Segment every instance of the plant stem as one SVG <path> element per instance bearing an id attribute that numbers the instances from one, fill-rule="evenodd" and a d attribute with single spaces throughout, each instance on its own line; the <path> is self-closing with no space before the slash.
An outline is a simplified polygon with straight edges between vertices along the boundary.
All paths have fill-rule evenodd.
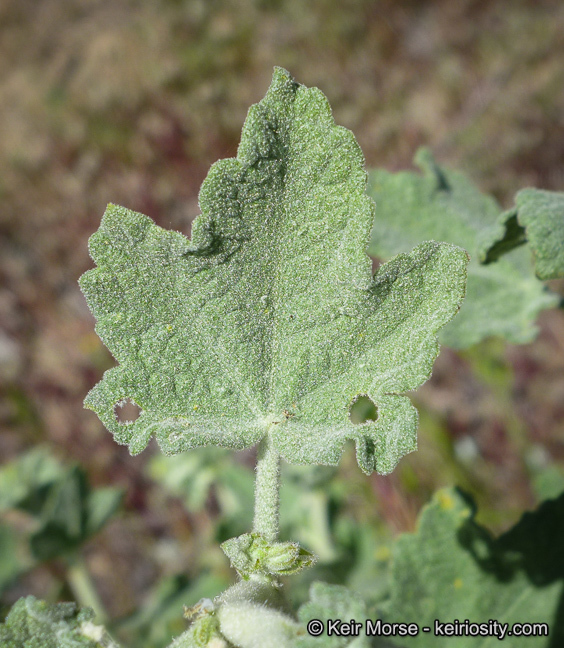
<path id="1" fill-rule="evenodd" d="M 277 541 L 279 522 L 279 499 L 280 477 L 280 457 L 269 434 L 261 442 L 259 446 L 256 471 L 255 492 L 255 507 L 253 531 L 262 534 L 269 543 Z"/>
<path id="2" fill-rule="evenodd" d="M 74 595 L 78 603 L 82 606 L 92 608 L 96 615 L 96 620 L 101 623 L 105 623 L 109 617 L 99 597 L 91 578 L 87 567 L 84 561 L 81 557 L 77 557 L 69 562 L 67 573 L 67 580 Z"/>

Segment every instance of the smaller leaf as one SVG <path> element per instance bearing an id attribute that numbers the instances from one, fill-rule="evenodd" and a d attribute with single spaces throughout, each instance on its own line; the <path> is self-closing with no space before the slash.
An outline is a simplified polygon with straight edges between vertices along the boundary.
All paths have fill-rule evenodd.
<path id="1" fill-rule="evenodd" d="M 452 623 L 455 619 L 488 624 L 492 618 L 511 629 L 512 623 L 545 623 L 549 625 L 549 636 L 535 638 L 535 647 L 564 645 L 564 628 L 561 616 L 558 612 L 564 580 L 564 495 L 556 500 L 546 502 L 534 512 L 525 514 L 515 526 L 497 539 L 474 521 L 475 507 L 468 497 L 453 489 L 445 489 L 436 494 L 431 504 L 423 510 L 416 533 L 401 535 L 394 548 L 390 583 L 391 599 L 384 609 L 386 622 L 399 622 L 412 618 L 422 626 L 434 627 L 435 618 L 444 623 Z M 416 638 L 398 638 L 399 645 L 435 648 L 437 640 L 432 634 L 420 633 Z M 475 636 L 457 637 L 456 646 L 472 648 L 476 646 Z M 531 638 L 511 636 L 511 647 L 530 646 Z"/>
<path id="2" fill-rule="evenodd" d="M 208 598 L 200 600 L 198 604 L 190 608 L 185 607 L 184 617 L 191 621 L 190 636 L 193 645 L 203 648 L 208 647 L 212 642 L 217 643 L 223 640 L 219 631 L 219 620 L 216 615 L 216 609 L 214 603 Z"/>
<path id="3" fill-rule="evenodd" d="M 480 256 L 484 263 L 490 263 L 514 248 L 527 242 L 530 246 L 534 256 L 536 273 L 539 278 L 545 280 L 564 277 L 564 192 L 554 192 L 528 188 L 518 192 L 515 199 L 516 207 L 500 216 L 498 224 L 486 234 L 480 248 Z"/>
<path id="4" fill-rule="evenodd" d="M 479 254 L 488 240 L 501 238 L 499 219 L 502 210 L 493 197 L 484 194 L 463 174 L 440 166 L 427 149 L 420 149 L 413 162 L 421 169 L 422 174 L 409 172 L 390 173 L 384 170 L 372 170 L 369 174 L 368 192 L 377 204 L 369 253 L 385 261 L 424 240 L 443 241 L 463 247 L 470 256 L 466 297 L 456 318 L 441 331 L 439 338 L 442 343 L 455 348 L 467 348 L 490 336 L 500 336 L 513 343 L 519 344 L 531 341 L 538 334 L 534 321 L 541 310 L 558 305 L 557 297 L 548 293 L 543 285 L 534 277 L 526 249 L 514 250 L 494 263 L 486 265 L 480 262 Z M 511 219 L 512 211 L 505 214 L 511 231 L 511 245 L 506 247 L 506 252 L 520 242 L 521 230 Z"/>
<path id="5" fill-rule="evenodd" d="M 517 210 L 514 208 L 503 213 L 499 216 L 496 224 L 486 230 L 480 235 L 478 248 L 480 262 L 486 265 L 496 261 L 501 257 L 516 248 L 526 244 L 527 240 L 525 230 L 519 223 L 517 217 Z"/>
<path id="6" fill-rule="evenodd" d="M 122 499 L 122 491 L 111 487 L 93 490 L 90 486 L 85 471 L 78 465 L 67 467 L 62 465 L 44 448 L 37 448 L 0 468 L 0 510 L 17 509 L 35 518 L 35 531 L 29 537 L 31 552 L 37 560 L 48 560 L 75 550 L 85 541 L 100 530 L 118 508 Z"/>
<path id="7" fill-rule="evenodd" d="M 0 512 L 9 509 L 18 508 L 34 515 L 42 508 L 45 490 L 65 473 L 65 469 L 61 465 L 44 447 L 38 447 L 9 462 L 0 468 Z"/>
<path id="8" fill-rule="evenodd" d="M 277 610 L 250 603 L 239 603 L 222 607 L 220 611 L 221 631 L 231 643 L 239 648 L 295 648 L 296 635 L 303 629 L 287 615 Z"/>
<path id="9" fill-rule="evenodd" d="M 0 625 L 0 647 L 5 648 L 119 648 L 103 628 L 92 623 L 94 612 L 88 608 L 79 610 L 75 603 L 67 603 L 49 604 L 32 596 L 19 599 L 13 606 L 4 623 Z"/>
<path id="10" fill-rule="evenodd" d="M 148 594 L 145 604 L 119 626 L 119 632 L 125 644 L 132 647 L 161 648 L 169 645 L 172 637 L 177 637 L 178 645 L 184 648 L 194 645 L 191 626 L 185 633 L 186 621 L 181 612 L 186 603 L 208 598 L 212 599 L 228 587 L 229 581 L 224 575 L 216 576 L 208 572 L 204 572 L 194 580 L 189 580 L 183 575 L 179 574 L 160 579 Z M 142 636 L 143 642 L 138 641 Z"/>
<path id="11" fill-rule="evenodd" d="M 123 494 L 117 489 L 108 487 L 97 491 L 92 491 L 83 468 L 74 466 L 67 470 L 63 477 L 53 484 L 46 494 L 45 501 L 40 514 L 41 526 L 30 538 L 30 546 L 35 557 L 39 560 L 49 560 L 74 551 L 94 534 L 98 532 L 118 508 Z"/>
<path id="12" fill-rule="evenodd" d="M 0 523 L 0 594 L 21 572 L 25 571 L 25 567 L 21 562 L 18 553 L 18 539 L 16 535 L 9 526 Z"/>
<path id="13" fill-rule="evenodd" d="M 328 636 L 326 629 L 318 638 L 307 634 L 300 637 L 297 644 L 297 648 L 366 648 L 373 645 L 364 630 L 364 622 L 369 617 L 366 605 L 362 599 L 344 586 L 316 582 L 312 584 L 310 591 L 310 600 L 299 608 L 299 619 L 305 627 L 313 619 L 319 620 L 325 624 L 330 620 L 338 619 L 345 622 L 355 621 L 363 623 L 363 627 L 360 631 L 358 636 Z"/>
<path id="14" fill-rule="evenodd" d="M 543 500 L 554 499 L 564 492 L 564 470 L 556 464 L 551 464 L 538 468 L 533 468 L 532 481 L 533 490 L 539 500 Z"/>
<path id="15" fill-rule="evenodd" d="M 254 577 L 249 580 L 239 582 L 230 588 L 217 599 L 219 621 L 221 634 L 237 648 L 296 648 L 296 638 L 304 634 L 305 629 L 291 617 L 287 610 L 285 601 L 279 589 Z"/>
<path id="16" fill-rule="evenodd" d="M 120 489 L 112 487 L 105 487 L 96 489 L 90 492 L 85 503 L 86 513 L 85 537 L 90 537 L 98 533 L 118 510 L 123 500 L 124 492 Z"/>
<path id="17" fill-rule="evenodd" d="M 33 553 L 40 560 L 48 560 L 72 550 L 77 546 L 83 536 L 85 520 L 82 504 L 88 492 L 85 473 L 77 465 L 68 471 L 63 479 L 59 480 L 50 491 L 41 514 L 42 524 L 40 529 L 31 536 L 30 542 Z"/>

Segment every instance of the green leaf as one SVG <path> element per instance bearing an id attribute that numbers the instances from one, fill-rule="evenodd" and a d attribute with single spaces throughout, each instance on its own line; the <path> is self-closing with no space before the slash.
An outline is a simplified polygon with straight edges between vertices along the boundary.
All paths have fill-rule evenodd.
<path id="1" fill-rule="evenodd" d="M 88 608 L 79 610 L 74 603 L 49 604 L 31 596 L 16 601 L 4 623 L 0 625 L 0 647 L 5 648 L 119 648 L 102 627 L 92 624 L 94 613 Z"/>
<path id="2" fill-rule="evenodd" d="M 41 514 L 41 528 L 31 536 L 30 543 L 34 555 L 40 560 L 47 560 L 75 549 L 84 536 L 85 518 L 83 504 L 86 498 L 88 488 L 85 475 L 80 467 L 75 466 L 66 473 L 63 479 L 60 479 L 50 491 Z"/>
<path id="3" fill-rule="evenodd" d="M 216 599 L 217 611 L 221 635 L 237 648 L 295 648 L 297 637 L 304 634 L 304 630 L 289 614 L 281 590 L 261 580 L 252 579 L 238 582 Z"/>
<path id="4" fill-rule="evenodd" d="M 187 509 L 191 511 L 201 511 L 212 490 L 216 498 L 220 509 L 221 523 L 241 527 L 231 535 L 243 533 L 252 523 L 254 488 L 254 476 L 252 470 L 234 462 L 229 452 L 218 448 L 208 448 L 199 448 L 189 453 L 168 457 L 156 455 L 149 464 L 149 475 L 173 494 L 182 498 Z"/>
<path id="5" fill-rule="evenodd" d="M 75 551 L 87 540 L 101 529 L 111 516 L 115 513 L 121 502 L 123 493 L 118 489 L 110 487 L 95 491 L 91 490 L 84 470 L 79 466 L 73 466 L 50 488 L 46 495 L 40 516 L 40 528 L 30 537 L 30 546 L 35 557 L 40 560 L 48 560 Z"/>
<path id="6" fill-rule="evenodd" d="M 564 492 L 564 469 L 554 464 L 550 464 L 537 468 L 533 468 L 532 481 L 532 486 L 536 496 L 540 500 L 554 498 Z"/>
<path id="7" fill-rule="evenodd" d="M 546 280 L 564 277 L 564 193 L 547 191 L 530 188 L 518 192 L 515 199 L 516 207 L 500 216 L 497 225 L 485 236 L 480 249 L 481 258 L 486 264 L 494 261 L 508 251 L 526 242 L 529 244 L 534 256 L 536 274 L 541 279 Z"/>
<path id="8" fill-rule="evenodd" d="M 534 643 L 535 647 L 564 645 L 564 621 L 561 614 L 564 576 L 564 495 L 556 500 L 546 502 L 535 512 L 525 514 L 515 527 L 496 539 L 474 521 L 475 508 L 469 498 L 449 488 L 436 494 L 432 503 L 422 513 L 416 533 L 401 536 L 394 547 L 390 587 L 391 599 L 385 611 L 385 619 L 390 622 L 412 620 L 433 630 L 429 633 L 422 632 L 415 638 L 397 638 L 399 645 L 435 648 L 438 640 L 433 631 L 435 619 L 445 623 L 468 620 L 472 623 L 486 623 L 495 619 L 501 624 L 528 623 L 548 623 L 550 634 L 548 638 L 510 637 L 509 642 L 512 647 L 529 646 Z M 460 648 L 497 645 L 498 638 L 457 637 L 451 644 Z"/>
<path id="9" fill-rule="evenodd" d="M 479 259 L 481 263 L 488 264 L 496 261 L 504 255 L 527 242 L 527 238 L 524 229 L 520 224 L 517 217 L 517 210 L 513 208 L 499 215 L 496 224 L 484 230 L 479 238 Z"/>
<path id="10" fill-rule="evenodd" d="M 459 315 L 441 332 L 440 341 L 454 348 L 466 348 L 490 336 L 500 336 L 514 343 L 531 342 L 537 332 L 534 322 L 541 309 L 553 307 L 557 304 L 556 296 L 548 294 L 541 283 L 531 274 L 529 254 L 525 249 L 515 250 L 495 263 L 484 265 L 479 262 L 479 252 L 483 246 L 484 231 L 491 231 L 502 210 L 492 197 L 482 194 L 464 175 L 439 166 L 427 149 L 420 149 L 413 160 L 423 173 L 402 172 L 393 174 L 383 170 L 372 170 L 369 175 L 369 193 L 374 199 L 377 206 L 370 248 L 370 253 L 385 260 L 408 249 L 423 240 L 434 239 L 459 245 L 467 250 L 470 256 L 466 297 Z M 519 228 L 512 228 L 515 242 L 520 237 Z"/>
<path id="11" fill-rule="evenodd" d="M 44 448 L 35 448 L 0 468 L 0 512 L 9 509 L 17 509 L 33 517 L 33 532 L 26 537 L 33 557 L 39 561 L 47 560 L 72 552 L 102 528 L 119 507 L 123 495 L 122 490 L 110 487 L 93 490 L 90 486 L 85 471 L 79 466 L 64 467 Z M 0 534 L 0 540 L 6 542 L 7 536 Z M 1 574 L 5 569 L 0 568 L 0 584 L 3 580 Z M 28 560 L 27 568 L 32 567 Z"/>
<path id="12" fill-rule="evenodd" d="M 26 569 L 19 555 L 19 547 L 18 538 L 9 526 L 0 523 L 0 593 L 18 576 Z"/>
<path id="13" fill-rule="evenodd" d="M 325 631 L 318 637 L 305 634 L 298 639 L 297 648 L 367 648 L 374 645 L 366 634 L 364 626 L 365 619 L 370 618 L 364 601 L 344 586 L 315 582 L 310 589 L 310 600 L 300 607 L 298 616 L 303 625 L 307 626 L 308 622 L 315 618 L 325 624 Z M 363 623 L 358 636 L 328 636 L 327 631 L 327 621 L 338 619 L 346 623 L 353 621 Z"/>
<path id="14" fill-rule="evenodd" d="M 97 268 L 86 273 L 79 282 L 97 321 L 97 332 L 119 362 L 87 396 L 85 406 L 95 411 L 120 444 L 128 444 L 132 454 L 141 452 L 154 434 L 166 455 L 209 444 L 242 449 L 270 434 L 283 457 L 293 463 L 337 464 L 346 439 L 356 441 L 358 463 L 364 471 L 390 472 L 403 455 L 415 449 L 416 413 L 405 393 L 428 379 L 438 348 L 436 333 L 456 313 L 464 291 L 466 256 L 460 248 L 429 242 L 381 267 L 373 279 L 366 250 L 373 219 L 373 203 L 365 193 L 366 181 L 362 154 L 351 132 L 334 124 L 327 100 L 317 88 L 309 89 L 294 82 L 287 72 L 277 67 L 267 96 L 249 110 L 237 156 L 214 164 L 200 191 L 201 214 L 194 223 L 191 242 L 177 232 L 164 231 L 145 216 L 111 204 L 89 246 Z M 350 405 L 360 396 L 368 396 L 377 408 L 377 419 L 358 425 L 349 420 Z M 118 422 L 114 408 L 128 398 L 142 409 L 136 421 Z"/>
<path id="15" fill-rule="evenodd" d="M 254 475 L 251 469 L 234 462 L 229 451 L 212 447 L 195 449 L 188 453 L 172 456 L 155 455 L 148 464 L 148 474 L 172 494 L 181 498 L 188 511 L 201 511 L 210 493 L 214 493 L 219 509 L 217 537 L 222 541 L 242 534 L 252 526 L 254 498 Z M 299 466 L 284 463 L 282 467 L 282 482 L 284 486 L 281 490 L 280 499 L 281 537 L 293 538 L 312 551 L 322 561 L 335 560 L 336 551 L 331 538 L 329 518 L 334 518 L 336 508 L 343 505 L 337 503 L 335 493 L 341 487 L 335 479 L 335 468 L 320 466 Z"/>
<path id="16" fill-rule="evenodd" d="M 91 490 L 84 504 L 86 513 L 85 538 L 91 537 L 99 532 L 120 508 L 123 500 L 123 490 L 113 487 L 106 487 Z"/>
<path id="17" fill-rule="evenodd" d="M 294 539 L 307 548 L 322 562 L 334 562 L 339 556 L 332 533 L 331 525 L 336 521 L 338 511 L 345 507 L 342 492 L 343 485 L 337 478 L 336 469 L 322 466 L 297 466 L 286 464 L 282 466 L 282 485 L 280 499 L 281 537 Z"/>
<path id="18" fill-rule="evenodd" d="M 13 508 L 18 508 L 35 515 L 42 507 L 45 495 L 51 485 L 64 475 L 65 469 L 49 452 L 46 448 L 38 447 L 27 452 L 0 468 L 0 512 Z"/>
<path id="19" fill-rule="evenodd" d="M 159 579 L 147 597 L 145 603 L 124 621 L 119 623 L 119 634 L 126 645 L 138 648 L 162 648 L 169 645 L 172 637 L 178 637 L 178 645 L 190 645 L 186 633 L 180 641 L 181 634 L 186 628 L 186 619 L 182 615 L 183 604 L 207 598 L 213 598 L 228 587 L 229 581 L 226 574 L 215 576 L 207 572 L 203 572 L 193 581 L 188 580 L 186 576 L 179 574 Z"/>

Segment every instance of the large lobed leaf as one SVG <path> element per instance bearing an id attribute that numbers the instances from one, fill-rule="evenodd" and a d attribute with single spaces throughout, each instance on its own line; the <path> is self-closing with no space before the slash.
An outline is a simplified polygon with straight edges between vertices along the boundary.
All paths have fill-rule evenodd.
<path id="1" fill-rule="evenodd" d="M 111 204 L 89 246 L 97 268 L 83 275 L 80 284 L 97 321 L 98 334 L 119 362 L 87 396 L 86 406 L 94 410 L 120 443 L 128 444 L 132 453 L 143 451 L 153 434 L 167 455 L 208 444 L 243 449 L 270 433 L 281 455 L 292 463 L 337 463 L 346 438 L 356 441 L 358 462 L 365 472 L 389 473 L 401 457 L 415 448 L 416 413 L 404 392 L 415 389 L 428 378 L 438 350 L 436 332 L 456 314 L 464 292 L 466 255 L 462 249 L 429 241 L 383 265 L 373 279 L 366 250 L 373 219 L 373 203 L 367 195 L 362 154 L 351 132 L 334 124 L 327 100 L 318 89 L 301 86 L 278 67 L 266 97 L 249 110 L 237 156 L 214 164 L 200 191 L 201 214 L 194 223 L 191 242 L 179 233 L 161 229 L 145 216 Z M 377 419 L 357 426 L 349 419 L 350 406 L 359 395 L 368 395 L 377 406 Z M 128 398 L 143 410 L 135 422 L 119 423 L 113 409 Z"/>
<path id="2" fill-rule="evenodd" d="M 454 348 L 465 348 L 490 336 L 501 336 L 514 343 L 524 343 L 532 340 L 537 331 L 534 323 L 539 311 L 557 305 L 557 297 L 549 294 L 531 272 L 530 255 L 526 249 L 513 250 L 502 259 L 488 265 L 480 264 L 480 254 L 484 246 L 484 238 L 499 227 L 497 222 L 502 210 L 492 197 L 482 194 L 463 174 L 440 167 L 426 149 L 421 149 L 415 156 L 415 162 L 423 174 L 408 172 L 391 173 L 378 169 L 370 172 L 368 189 L 377 206 L 369 253 L 386 260 L 425 239 L 434 239 L 459 245 L 467 250 L 470 256 L 466 297 L 460 313 L 440 334 L 441 342 Z M 520 228 L 511 227 L 511 235 L 515 242 L 520 236 Z"/>
<path id="3" fill-rule="evenodd" d="M 474 520 L 475 510 L 471 500 L 454 489 L 446 489 L 436 494 L 433 501 L 422 513 L 416 533 L 401 536 L 394 546 L 390 584 L 391 598 L 386 609 L 385 619 L 390 622 L 416 621 L 421 627 L 431 627 L 431 633 L 421 632 L 416 638 L 394 640 L 398 645 L 435 648 L 438 644 L 460 648 L 483 648 L 498 645 L 499 638 L 479 636 L 438 638 L 434 635 L 435 619 L 442 623 L 465 622 L 486 624 L 491 620 L 509 624 L 509 631 L 514 623 L 548 623 L 549 637 L 519 637 L 507 634 L 504 641 L 513 647 L 529 646 L 555 648 L 564 644 L 563 590 L 564 576 L 564 494 L 557 499 L 544 502 L 536 511 L 527 514 L 511 529 L 496 540 Z"/>

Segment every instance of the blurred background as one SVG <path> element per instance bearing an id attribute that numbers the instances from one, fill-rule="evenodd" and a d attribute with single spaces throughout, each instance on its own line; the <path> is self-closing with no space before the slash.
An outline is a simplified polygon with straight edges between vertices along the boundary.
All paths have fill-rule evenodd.
<path id="1" fill-rule="evenodd" d="M 287 68 L 298 82 L 321 88 L 331 102 L 336 122 L 354 131 L 369 167 L 409 168 L 417 147 L 427 144 L 441 163 L 461 170 L 508 208 L 517 189 L 528 186 L 564 191 L 564 4 L 556 0 L 341 0 L 135 0 L 1 0 L 0 9 L 0 465 L 0 606 L 3 613 L 21 595 L 32 594 L 50 600 L 78 598 L 113 620 L 117 634 L 134 645 L 161 646 L 183 628 L 182 605 L 219 592 L 233 577 L 217 542 L 246 530 L 251 518 L 253 451 L 234 453 L 211 449 L 167 462 L 159 457 L 156 445 L 133 459 L 81 404 L 86 393 L 114 362 L 94 332 L 94 323 L 76 281 L 91 265 L 86 244 L 110 201 L 150 215 L 159 225 L 189 234 L 192 219 L 198 214 L 198 189 L 212 162 L 235 155 L 246 110 L 266 94 L 274 64 Z M 457 483 L 473 495 L 480 506 L 479 520 L 499 533 L 540 500 L 564 491 L 564 312 L 552 309 L 539 317 L 539 338 L 529 345 L 512 346 L 494 338 L 460 354 L 443 348 L 431 381 L 412 397 L 420 410 L 419 451 L 402 460 L 393 475 L 367 477 L 358 470 L 349 447 L 338 469 L 288 469 L 282 514 L 283 533 L 300 539 L 321 557 L 315 576 L 346 582 L 370 592 L 383 588 L 390 541 L 401 532 L 413 530 L 418 512 L 436 488 Z M 302 599 L 312 574 L 295 587 L 294 599 Z M 564 295 L 563 282 L 550 282 L 551 289 Z"/>

